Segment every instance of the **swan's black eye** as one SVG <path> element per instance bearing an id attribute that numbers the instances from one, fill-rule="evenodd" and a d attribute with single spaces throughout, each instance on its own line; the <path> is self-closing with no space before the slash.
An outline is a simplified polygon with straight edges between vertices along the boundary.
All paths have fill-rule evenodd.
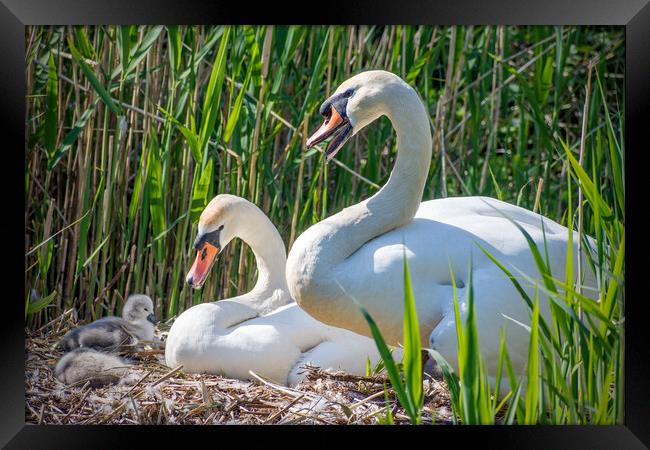
<path id="1" fill-rule="evenodd" d="M 354 89 L 351 88 L 347 90 L 343 93 L 343 96 L 346 98 L 348 98 L 352 96 L 354 92 Z"/>

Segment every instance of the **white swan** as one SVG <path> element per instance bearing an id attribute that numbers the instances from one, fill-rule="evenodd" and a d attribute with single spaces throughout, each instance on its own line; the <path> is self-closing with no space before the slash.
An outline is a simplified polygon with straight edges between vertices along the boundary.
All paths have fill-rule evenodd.
<path id="1" fill-rule="evenodd" d="M 527 358 L 528 331 L 507 317 L 525 324 L 530 322 L 528 309 L 509 279 L 476 245 L 481 245 L 518 276 L 523 272 L 536 280 L 540 278 L 524 235 L 496 210 L 503 212 L 523 226 L 543 251 L 542 220 L 545 230 L 549 261 L 554 275 L 563 280 L 569 229 L 536 213 L 492 198 L 479 197 L 445 198 L 420 203 L 431 159 L 432 145 L 429 116 L 416 91 L 396 75 L 383 71 L 367 71 L 346 80 L 320 108 L 326 122 L 307 142 L 308 148 L 334 135 L 326 151 L 328 160 L 334 156 L 348 138 L 382 115 L 387 116 L 396 131 L 398 152 L 389 180 L 375 195 L 310 227 L 295 242 L 288 257 L 286 276 L 290 291 L 300 306 L 316 319 L 328 324 L 369 335 L 368 325 L 350 297 L 354 297 L 368 309 L 389 344 L 395 345 L 402 340 L 403 278 L 403 252 L 407 255 L 420 325 L 422 344 L 437 349 L 458 371 L 457 350 L 450 265 L 460 289 L 458 293 L 462 320 L 466 312 L 464 284 L 467 280 L 471 256 L 479 338 L 489 374 L 495 375 L 501 328 L 506 326 L 508 351 L 514 366 L 523 367 Z M 549 305 L 540 291 L 540 310 L 548 319 Z M 595 283 L 592 272 L 587 270 L 583 283 L 593 288 Z M 520 278 L 530 294 L 534 295 L 532 284 Z M 576 256 L 578 235 L 574 232 L 573 239 Z"/>
<path id="2" fill-rule="evenodd" d="M 232 195 L 223 194 L 215 197 L 207 206 L 200 217 L 195 247 L 198 251 L 196 259 L 187 277 L 187 282 L 195 288 L 200 288 L 208 275 L 217 255 L 233 238 L 238 237 L 250 246 L 255 255 L 258 269 L 258 277 L 255 287 L 248 293 L 231 299 L 196 305 L 181 314 L 172 325 L 166 341 L 165 362 L 170 367 L 182 365 L 185 372 L 218 374 L 243 380 L 250 379 L 250 370 L 263 377 L 282 384 L 295 385 L 303 376 L 302 366 L 307 363 L 329 370 L 342 370 L 350 374 L 364 375 L 367 357 L 374 366 L 381 358 L 372 339 L 348 331 L 321 324 L 299 308 L 290 297 L 285 279 L 286 249 L 277 230 L 268 218 L 258 207 L 246 200 Z"/>

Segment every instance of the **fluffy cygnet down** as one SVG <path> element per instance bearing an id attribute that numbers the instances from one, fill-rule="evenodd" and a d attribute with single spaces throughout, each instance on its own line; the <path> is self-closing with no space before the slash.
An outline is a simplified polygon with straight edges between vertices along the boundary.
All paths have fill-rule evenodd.
<path id="1" fill-rule="evenodd" d="M 58 380 L 68 385 L 77 383 L 84 384 L 87 380 L 93 388 L 101 387 L 105 385 L 119 382 L 126 374 L 131 364 L 116 356 L 85 348 L 76 348 L 66 354 L 60 359 L 55 368 L 55 375 Z"/>
<path id="2" fill-rule="evenodd" d="M 122 317 L 106 317 L 85 325 L 70 330 L 63 338 L 61 342 L 63 349 L 67 352 L 80 347 L 86 347 L 101 350 L 114 350 L 123 345 L 133 344 L 139 340 L 154 340 L 154 327 L 157 322 L 154 313 L 153 302 L 149 296 L 141 294 L 134 294 L 128 297 L 123 309 Z"/>

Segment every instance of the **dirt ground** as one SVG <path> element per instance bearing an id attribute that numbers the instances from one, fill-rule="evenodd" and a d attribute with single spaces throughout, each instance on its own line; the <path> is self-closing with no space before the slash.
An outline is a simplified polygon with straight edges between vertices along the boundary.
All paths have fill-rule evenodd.
<path id="1" fill-rule="evenodd" d="M 314 367 L 305 367 L 308 376 L 297 386 L 291 389 L 252 375 L 249 382 L 212 375 L 183 373 L 181 368 L 170 368 L 164 364 L 164 349 L 154 344 L 139 344 L 120 354 L 135 364 L 121 383 L 93 389 L 87 383 L 67 386 L 54 378 L 54 368 L 62 353 L 57 341 L 75 324 L 65 315 L 35 332 L 26 331 L 25 376 L 26 403 L 25 408 L 25 422 L 32 424 L 375 424 L 382 423 L 388 413 L 383 385 L 390 386 L 385 376 L 360 377 L 339 373 L 326 373 Z M 451 408 L 446 385 L 429 365 L 424 377 L 425 402 L 422 417 L 423 423 L 451 424 Z M 409 419 L 397 401 L 392 389 L 388 388 L 388 401 L 395 423 L 409 423 Z M 159 334 L 164 337 L 169 326 L 159 325 Z"/>

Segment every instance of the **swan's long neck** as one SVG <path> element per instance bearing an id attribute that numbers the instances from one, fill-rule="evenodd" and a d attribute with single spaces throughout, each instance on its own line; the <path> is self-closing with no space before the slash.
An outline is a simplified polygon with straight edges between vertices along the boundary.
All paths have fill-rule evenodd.
<path id="1" fill-rule="evenodd" d="M 417 94 L 413 91 L 408 91 L 411 95 L 406 98 L 394 96 L 388 98 L 394 101 L 387 103 L 386 114 L 395 129 L 397 137 L 397 154 L 395 164 L 388 181 L 377 193 L 368 199 L 346 209 L 324 221 L 329 225 L 335 225 L 326 250 L 331 250 L 330 254 L 339 258 L 346 258 L 368 241 L 377 236 L 411 221 L 420 205 L 430 163 L 432 147 L 428 116 Z"/>
<path id="2" fill-rule="evenodd" d="M 291 301 L 286 281 L 285 271 L 286 263 L 286 250 L 281 237 L 276 228 L 265 214 L 255 206 L 251 205 L 246 207 L 246 217 L 242 220 L 235 235 L 249 245 L 255 256 L 258 273 L 257 281 L 253 289 L 247 293 L 231 300 L 246 304 L 261 314 L 267 313 Z"/>
<path id="3" fill-rule="evenodd" d="M 336 303 L 351 303 L 343 294 L 337 282 L 355 274 L 336 273 L 338 265 L 370 240 L 411 221 L 420 205 L 431 159 L 432 141 L 428 113 L 416 92 L 405 83 L 396 87 L 385 95 L 382 111 L 390 120 L 396 132 L 398 150 L 394 167 L 387 183 L 374 195 L 368 199 L 345 209 L 313 226 L 300 236 L 291 250 L 287 270 L 287 277 L 292 294 L 301 306 L 317 318 L 328 322 L 327 317 L 334 312 L 349 309 Z"/>

